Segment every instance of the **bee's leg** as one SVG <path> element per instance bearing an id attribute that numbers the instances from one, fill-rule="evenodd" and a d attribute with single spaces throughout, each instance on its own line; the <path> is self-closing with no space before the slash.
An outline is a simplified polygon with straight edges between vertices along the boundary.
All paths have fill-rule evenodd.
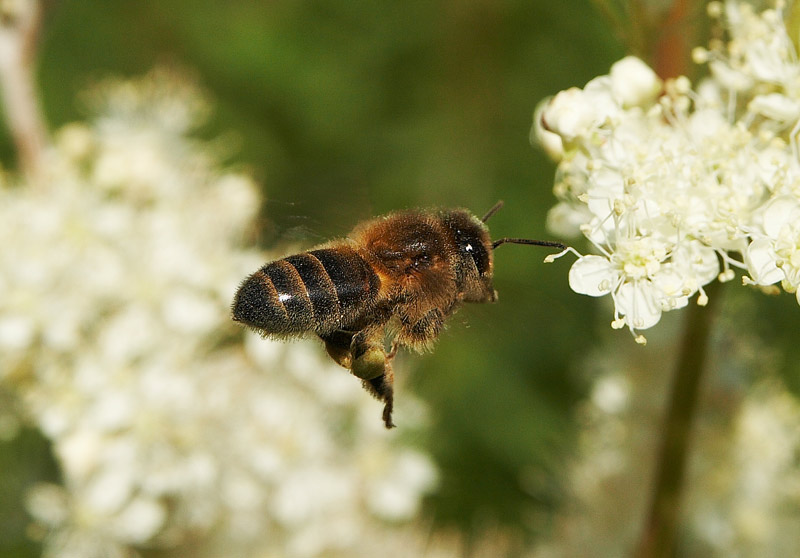
<path id="1" fill-rule="evenodd" d="M 373 327 L 364 329 L 353 336 L 350 351 L 352 355 L 352 363 L 351 370 L 353 374 L 362 379 L 363 386 L 372 394 L 384 403 L 383 419 L 387 428 L 392 428 L 393 392 L 393 372 L 389 363 L 390 357 L 386 354 L 383 344 L 383 327 Z"/>
<path id="2" fill-rule="evenodd" d="M 392 342 L 390 350 L 387 354 L 386 357 L 388 361 L 391 361 L 396 355 L 398 351 L 399 346 L 399 342 L 396 340 Z"/>
<path id="3" fill-rule="evenodd" d="M 362 380 L 364 388 L 375 396 L 375 397 L 384 402 L 384 408 L 382 416 L 385 425 L 387 429 L 392 428 L 396 425 L 392 422 L 393 402 L 393 372 L 388 362 L 387 362 L 384 374 L 370 380 Z"/>
<path id="4" fill-rule="evenodd" d="M 319 336 L 324 341 L 326 350 L 331 358 L 341 366 L 350 369 L 353 362 L 351 351 L 352 340 L 355 333 L 351 331 L 337 330 L 329 334 Z"/>
<path id="5" fill-rule="evenodd" d="M 438 309 L 433 309 L 414 322 L 407 321 L 403 321 L 398 337 L 400 344 L 420 349 L 428 348 L 432 342 L 436 339 L 441 331 L 448 314 Z"/>
<path id="6" fill-rule="evenodd" d="M 353 335 L 350 347 L 352 358 L 351 370 L 354 375 L 364 380 L 370 380 L 383 375 L 387 364 L 387 358 L 383 343 L 383 327 L 368 327 Z"/>

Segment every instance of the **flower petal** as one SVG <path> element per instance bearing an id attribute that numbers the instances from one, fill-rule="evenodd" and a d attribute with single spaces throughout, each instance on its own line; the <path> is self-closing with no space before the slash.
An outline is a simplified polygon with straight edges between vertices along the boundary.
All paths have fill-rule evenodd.
<path id="1" fill-rule="evenodd" d="M 615 300 L 617 310 L 624 315 L 626 324 L 632 329 L 647 329 L 659 322 L 662 312 L 661 305 L 656 296 L 656 289 L 649 280 L 640 280 L 642 281 L 628 282 L 623 284 L 617 293 Z"/>
<path id="2" fill-rule="evenodd" d="M 588 203 L 589 210 L 595 215 L 601 219 L 605 219 L 613 210 L 615 201 L 623 197 L 625 189 L 624 187 L 625 181 L 623 176 L 618 170 L 606 168 L 601 168 L 593 173 L 589 178 Z"/>
<path id="3" fill-rule="evenodd" d="M 681 308 L 687 305 L 689 296 L 697 290 L 694 285 L 689 285 L 686 277 L 676 272 L 673 268 L 662 270 L 651 279 L 654 285 L 660 293 L 660 303 L 663 311 L 665 311 Z"/>
<path id="4" fill-rule="evenodd" d="M 756 96 L 748 103 L 747 107 L 749 111 L 762 115 L 770 119 L 780 122 L 791 121 L 796 120 L 800 112 L 800 103 L 797 101 L 785 95 L 777 93 L 772 93 Z"/>
<path id="5" fill-rule="evenodd" d="M 609 260 L 603 257 L 594 255 L 580 257 L 572 266 L 569 272 L 569 282 L 570 288 L 577 293 L 596 297 L 608 294 L 612 289 L 618 278 L 618 274 Z"/>
<path id="6" fill-rule="evenodd" d="M 623 107 L 646 106 L 653 102 L 661 89 L 661 81 L 653 70 L 640 59 L 634 56 L 627 56 L 612 65 L 610 71 L 612 92 Z"/>
<path id="7" fill-rule="evenodd" d="M 765 207 L 763 213 L 763 228 L 765 233 L 773 239 L 777 239 L 783 226 L 797 222 L 800 217 L 800 202 L 795 197 L 785 196 L 781 196 L 770 201 Z"/>
<path id="8" fill-rule="evenodd" d="M 683 243 L 674 251 L 671 258 L 679 272 L 696 282 L 699 287 L 707 284 L 716 279 L 720 271 L 719 259 L 714 249 L 696 240 L 692 240 Z"/>
<path id="9" fill-rule="evenodd" d="M 772 241 L 768 239 L 757 239 L 750 243 L 745 253 L 745 262 L 751 277 L 758 285 L 768 285 L 773 284 L 783 279 L 784 275 L 783 271 L 775 265 L 777 257 L 774 251 Z"/>

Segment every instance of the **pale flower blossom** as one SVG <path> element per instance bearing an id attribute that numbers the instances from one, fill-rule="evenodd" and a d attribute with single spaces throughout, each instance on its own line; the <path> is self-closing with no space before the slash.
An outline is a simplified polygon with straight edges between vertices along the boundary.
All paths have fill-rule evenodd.
<path id="1" fill-rule="evenodd" d="M 773 199 L 765 205 L 761 214 L 759 230 L 753 233 L 754 240 L 750 244 L 745 255 L 753 282 L 762 285 L 769 285 L 780 281 L 787 292 L 797 292 L 800 285 L 800 199 L 790 196 L 782 196 Z M 798 303 L 800 303 L 800 294 L 798 294 Z"/>
<path id="2" fill-rule="evenodd" d="M 800 509 L 800 471 L 796 463 L 800 445 L 800 401 L 778 380 L 770 350 L 732 321 L 723 325 L 726 351 L 713 351 L 714 369 L 727 370 L 728 374 L 711 374 L 704 385 L 703 412 L 698 415 L 692 433 L 692 453 L 686 471 L 682 528 L 684 535 L 680 553 L 688 558 L 735 556 L 746 558 L 795 555 L 800 539 L 795 527 Z M 660 354 L 648 354 L 645 361 L 632 350 L 613 352 L 598 350 L 587 356 L 587 364 L 597 376 L 587 400 L 577 408 L 581 431 L 577 441 L 577 454 L 566 470 L 569 495 L 556 513 L 550 530 L 535 545 L 531 555 L 537 558 L 568 558 L 585 555 L 588 547 L 594 556 L 628 556 L 645 519 L 661 425 L 663 402 L 670 388 L 669 361 Z M 759 371 L 759 379 L 752 385 L 735 369 Z"/>
<path id="3" fill-rule="evenodd" d="M 69 124 L 55 134 L 55 146 L 46 154 L 47 190 L 29 188 L 27 184 L 2 184 L 0 195 L 0 384 L 18 398 L 24 417 L 50 440 L 64 484 L 35 486 L 26 505 L 45 534 L 45 556 L 90 558 L 134 555 L 139 548 L 155 548 L 164 556 L 354 556 L 373 533 L 407 529 L 419 513 L 421 498 L 437 486 L 437 470 L 427 455 L 384 431 L 378 406 L 344 370 L 325 358 L 322 346 L 309 341 L 285 344 L 244 333 L 230 321 L 230 302 L 240 280 L 269 257 L 242 246 L 260 203 L 258 187 L 246 173 L 220 167 L 212 148 L 189 135 L 208 110 L 205 100 L 183 76 L 162 68 L 137 81 L 104 80 L 86 96 L 99 115 L 89 122 Z M 423 425 L 425 408 L 407 397 L 398 410 L 407 429 Z"/>
<path id="4" fill-rule="evenodd" d="M 664 312 L 683 307 L 696 295 L 698 305 L 708 302 L 704 287 L 713 280 L 730 281 L 736 268 L 746 271 L 745 282 L 766 286 L 780 282 L 785 291 L 795 293 L 800 285 L 800 155 L 796 137 L 800 127 L 800 64 L 786 30 L 782 7 L 757 13 L 748 4 L 733 0 L 709 6 L 709 13 L 722 18 L 729 34 L 728 42 L 695 51 L 695 59 L 711 66 L 712 76 L 693 90 L 685 76 L 662 83 L 642 61 L 629 56 L 613 65 L 608 75 L 593 79 L 582 89 L 572 88 L 557 94 L 537 110 L 532 136 L 546 143 L 549 154 L 560 157 L 554 189 L 558 202 L 548 217 L 548 225 L 557 235 L 583 234 L 596 253 L 582 255 L 572 248 L 567 251 L 579 256 L 569 272 L 569 286 L 578 293 L 594 296 L 611 295 L 614 305 L 613 327 L 627 326 L 639 342 L 646 341 L 639 331 L 655 326 Z"/>
<path id="5" fill-rule="evenodd" d="M 662 84 L 655 72 L 639 59 L 629 55 L 612 66 L 610 73 L 612 93 L 618 104 L 624 107 L 642 106 L 653 103 L 660 93 Z"/>

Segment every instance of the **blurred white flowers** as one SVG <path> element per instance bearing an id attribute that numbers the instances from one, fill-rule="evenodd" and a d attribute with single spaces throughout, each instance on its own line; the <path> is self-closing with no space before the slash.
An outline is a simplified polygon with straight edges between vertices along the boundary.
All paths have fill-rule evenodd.
<path id="1" fill-rule="evenodd" d="M 262 262 L 263 255 L 239 248 L 260 204 L 257 187 L 246 173 L 222 169 L 211 145 L 189 136 L 209 109 L 202 95 L 182 76 L 163 68 L 139 80 L 102 82 L 88 95 L 97 115 L 91 122 L 70 124 L 58 131 L 54 147 L 45 155 L 46 187 L 34 189 L 7 178 L 0 192 L 0 384 L 18 394 L 27 417 L 52 441 L 64 484 L 40 486 L 31 492 L 27 508 L 47 531 L 46 550 L 48 556 L 123 556 L 140 547 L 156 547 L 180 555 L 191 555 L 353 556 L 368 534 L 414 518 L 422 497 L 436 484 L 436 471 L 428 457 L 387 435 L 379 419 L 380 409 L 343 370 L 322 358 L 322 348 L 304 343 L 280 344 L 247 334 L 244 343 L 235 342 L 241 331 L 229 321 L 229 305 L 238 282 Z M 405 414 L 404 425 L 425 412 L 420 407 Z"/>
<path id="2" fill-rule="evenodd" d="M 550 230 L 564 236 L 583 234 L 599 254 L 579 255 L 569 274 L 570 288 L 579 293 L 594 296 L 611 295 L 615 306 L 613 327 L 627 326 L 640 342 L 646 341 L 639 331 L 657 324 L 663 312 L 682 307 L 696 294 L 698 305 L 708 302 L 703 287 L 715 279 L 726 282 L 734 277 L 734 267 L 746 270 L 745 282 L 764 286 L 779 283 L 788 292 L 797 292 L 800 282 L 800 163 L 797 135 L 800 130 L 800 64 L 785 26 L 782 6 L 757 13 L 747 3 L 731 0 L 724 4 L 711 2 L 708 13 L 722 18 L 729 35 L 727 43 L 717 41 L 711 49 L 695 49 L 695 60 L 708 63 L 712 74 L 694 89 L 684 76 L 664 83 L 641 61 L 630 56 L 613 65 L 610 74 L 593 79 L 584 88 L 562 91 L 537 110 L 532 134 L 559 163 L 554 190 L 559 202 L 548 215 Z"/>
<path id="3" fill-rule="evenodd" d="M 796 461 L 800 444 L 800 404 L 773 371 L 776 356 L 732 321 L 727 324 L 726 339 L 736 340 L 716 355 L 714 366 L 726 371 L 727 375 L 714 375 L 704 389 L 703 403 L 705 408 L 692 435 L 693 453 L 687 468 L 686 493 L 688 502 L 684 509 L 682 555 L 688 558 L 726 556 L 757 558 L 763 556 L 789 556 L 796 553 L 800 539 L 795 526 L 800 508 L 800 472 Z M 669 386 L 663 355 L 650 354 L 648 362 L 625 350 L 615 353 L 596 351 L 587 358 L 598 376 L 589 398 L 578 411 L 583 428 L 578 441 L 578 456 L 568 472 L 571 497 L 561 509 L 548 536 L 536 546 L 532 555 L 537 558 L 565 558 L 583 555 L 590 546 L 596 556 L 624 556 L 631 553 L 651 494 L 649 488 L 659 437 L 661 409 Z M 743 370 L 757 370 L 760 378 L 753 386 L 746 375 L 736 375 Z"/>
<path id="4" fill-rule="evenodd" d="M 695 450 L 688 469 L 683 554 L 688 557 L 731 556 L 749 557 L 794 555 L 800 542 L 795 526 L 800 508 L 800 473 L 796 462 L 800 439 L 800 403 L 775 376 L 769 375 L 752 386 L 716 377 L 707 386 L 704 400 L 707 406 L 692 437 Z M 638 368 L 620 365 L 618 354 L 613 356 L 592 354 L 594 365 L 603 369 L 586 404 L 579 412 L 585 427 L 579 439 L 579 458 L 568 471 L 573 497 L 558 516 L 548 540 L 542 541 L 532 554 L 537 558 L 563 558 L 581 555 L 590 544 L 597 556 L 625 556 L 633 546 L 650 493 L 648 487 L 661 423 L 657 420 L 668 383 L 666 374 L 652 374 L 661 364 L 658 356 Z M 740 343 L 735 350 L 719 359 L 721 368 L 761 365 L 760 374 L 771 365 L 762 353 L 749 353 L 752 341 L 730 332 Z M 620 374 L 620 367 L 633 373 Z"/>

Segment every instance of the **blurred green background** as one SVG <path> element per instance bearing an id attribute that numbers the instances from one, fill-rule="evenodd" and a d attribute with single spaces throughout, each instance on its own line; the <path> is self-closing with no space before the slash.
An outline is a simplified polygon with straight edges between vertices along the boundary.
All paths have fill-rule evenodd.
<path id="1" fill-rule="evenodd" d="M 490 223 L 494 236 L 550 238 L 543 225 L 552 197 L 553 164 L 527 141 L 535 104 L 544 97 L 605 72 L 624 51 L 588 0 L 512 0 L 375 2 L 370 0 L 285 2 L 186 0 L 64 0 L 47 2 L 38 74 L 44 111 L 52 129 L 84 116 L 78 94 L 86 85 L 109 74 L 138 76 L 161 62 L 188 67 L 212 96 L 216 113 L 203 135 L 233 134 L 237 144 L 229 162 L 248 166 L 264 185 L 266 202 L 258 242 L 276 251 L 291 243 L 306 247 L 347 232 L 359 220 L 394 209 L 418 206 L 465 206 L 480 215 L 501 198 L 507 205 Z M 572 405 L 584 395 L 587 380 L 574 369 L 608 319 L 594 320 L 595 301 L 572 294 L 567 285 L 568 259 L 543 266 L 544 249 L 509 245 L 496 254 L 497 305 L 465 307 L 452 319 L 432 354 L 399 356 L 405 374 L 399 391 L 415 390 L 432 408 L 432 429 L 425 442 L 442 469 L 441 491 L 427 503 L 426 513 L 441 524 L 469 530 L 499 524 L 532 536 L 545 524 L 533 519 L 555 506 L 563 492 L 558 473 L 573 444 Z M 0 447 L 2 461 L 0 526 L 0 556 L 36 556 L 38 548 L 24 540 L 20 482 L 55 474 L 44 443 L 30 433 Z M 13 165 L 13 151 L 5 131 L 0 139 L 0 153 L 6 166 Z"/>

